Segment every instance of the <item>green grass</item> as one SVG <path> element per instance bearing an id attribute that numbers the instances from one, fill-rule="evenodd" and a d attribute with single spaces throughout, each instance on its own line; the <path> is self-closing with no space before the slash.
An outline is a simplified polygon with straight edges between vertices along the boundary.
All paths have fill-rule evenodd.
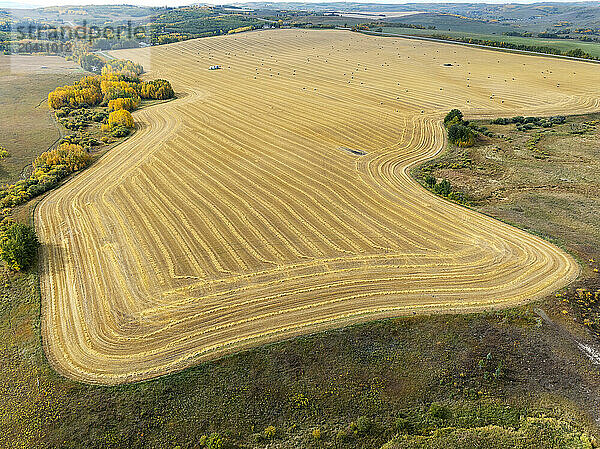
<path id="1" fill-rule="evenodd" d="M 413 170 L 413 175 L 423 182 L 427 174 L 439 179 L 447 179 L 455 190 L 464 194 L 470 205 L 477 210 L 538 235 L 560 246 L 575 256 L 582 263 L 583 272 L 579 280 L 564 291 L 561 297 L 567 313 L 563 319 L 572 325 L 583 322 L 587 329 L 579 331 L 600 336 L 600 203 L 599 197 L 600 183 L 597 174 L 600 169 L 600 114 L 567 117 L 566 123 L 549 128 L 517 129 L 515 124 L 495 125 L 485 121 L 475 123 L 486 128 L 494 134 L 490 137 L 481 136 L 474 148 L 462 149 L 450 146 L 443 154 Z M 583 295 L 577 289 L 588 292 Z"/>
<path id="2" fill-rule="evenodd" d="M 432 449 L 436 448 L 455 449 L 477 449 L 485 447 L 500 449 L 592 449 L 595 445 L 595 439 L 575 428 L 569 423 L 556 418 L 543 416 L 522 418 L 511 426 L 491 425 L 469 428 L 450 426 L 442 428 L 427 436 L 415 435 L 400 435 L 386 445 L 381 449 Z"/>
<path id="3" fill-rule="evenodd" d="M 531 37 L 522 37 L 480 33 L 473 33 L 461 31 L 433 30 L 428 30 L 394 27 L 383 27 L 383 32 L 389 33 L 442 38 L 451 37 L 449 38 L 460 39 L 464 38 L 469 39 L 488 40 L 496 42 L 505 42 L 511 44 L 545 47 L 550 47 L 565 52 L 579 48 L 593 56 L 600 57 L 600 43 L 594 43 L 586 42 L 570 39 L 546 39 Z"/>
<path id="4" fill-rule="evenodd" d="M 162 378 L 133 385 L 106 387 L 81 384 L 58 376 L 47 363 L 40 344 L 38 279 L 35 272 L 15 276 L 2 272 L 0 278 L 0 394 L 0 448 L 32 447 L 49 448 L 193 448 L 206 435 L 218 433 L 233 447 L 266 447 L 269 443 L 263 432 L 268 426 L 276 427 L 275 442 L 285 448 L 339 447 L 350 448 L 376 448 L 395 438 L 398 417 L 410 420 L 410 438 L 442 438 L 437 429 L 455 427 L 462 432 L 479 432 L 482 427 L 494 424 L 510 434 L 522 416 L 539 417 L 544 413 L 560 420 L 561 425 L 577 433 L 588 431 L 579 410 L 587 408 L 591 400 L 572 388 L 573 382 L 590 387 L 594 377 L 578 366 L 571 349 L 558 341 L 553 330 L 541 326 L 528 309 L 463 316 L 439 316 L 386 320 L 294 339 L 240 353 Z M 437 401 L 450 410 L 449 415 L 431 411 L 431 404 Z M 323 437 L 317 443 L 311 431 L 319 427 Z M 536 435 L 518 434 L 533 444 Z M 499 378 L 490 375 L 502 364 Z"/>

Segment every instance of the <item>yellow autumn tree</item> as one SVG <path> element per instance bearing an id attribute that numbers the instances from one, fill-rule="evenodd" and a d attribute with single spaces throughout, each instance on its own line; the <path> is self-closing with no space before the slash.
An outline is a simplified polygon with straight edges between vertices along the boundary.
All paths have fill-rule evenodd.
<path id="1" fill-rule="evenodd" d="M 174 97 L 174 92 L 171 85 L 168 81 L 161 79 L 157 79 L 150 81 L 145 81 L 141 82 L 138 86 L 138 90 L 141 98 L 146 99 L 161 99 L 159 100 L 169 99 Z"/>
<path id="2" fill-rule="evenodd" d="M 139 99 L 138 87 L 139 81 L 127 81 L 124 76 L 117 74 L 102 75 L 101 84 L 100 84 L 104 102 L 107 103 L 111 100 L 118 98 L 130 98 Z"/>
<path id="3" fill-rule="evenodd" d="M 130 112 L 124 109 L 120 109 L 115 111 L 114 111 L 109 114 L 108 122 L 108 126 L 112 128 L 118 126 L 122 126 L 128 128 L 134 128 L 134 121 L 132 116 Z"/>
<path id="4" fill-rule="evenodd" d="M 139 103 L 139 99 L 131 98 L 116 98 L 108 102 L 108 107 L 109 111 L 114 111 L 122 109 L 129 111 L 136 109 Z"/>
<path id="5" fill-rule="evenodd" d="M 114 60 L 108 62 L 103 66 L 102 71 L 102 75 L 120 74 L 126 76 L 130 78 L 135 78 L 143 72 L 143 67 L 139 64 L 135 63 L 130 60 Z"/>
<path id="6" fill-rule="evenodd" d="M 77 108 L 81 106 L 93 106 L 99 104 L 102 100 L 102 94 L 100 86 L 100 77 L 86 76 L 73 85 L 62 86 L 49 93 L 48 98 L 48 104 L 53 109 L 58 109 L 64 107 L 68 107 Z"/>
<path id="7" fill-rule="evenodd" d="M 43 153 L 34 161 L 34 167 L 50 167 L 60 165 L 65 167 L 70 172 L 77 171 L 86 167 L 91 160 L 91 157 L 80 145 L 67 143 L 63 143 L 53 150 L 50 150 Z"/>

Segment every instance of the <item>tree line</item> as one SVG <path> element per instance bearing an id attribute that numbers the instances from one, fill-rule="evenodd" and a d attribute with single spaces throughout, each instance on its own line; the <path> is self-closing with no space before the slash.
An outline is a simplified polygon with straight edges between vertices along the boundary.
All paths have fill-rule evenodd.
<path id="1" fill-rule="evenodd" d="M 170 83 L 162 79 L 143 81 L 139 77 L 143 72 L 142 66 L 129 60 L 116 60 L 105 63 L 101 70 L 101 75 L 89 76 L 84 77 L 74 84 L 60 87 L 49 93 L 48 102 L 50 108 L 54 109 L 56 116 L 64 126 L 70 129 L 78 129 L 85 127 L 87 123 L 84 119 L 89 114 L 77 114 L 72 110 L 83 110 L 99 105 L 108 107 L 108 118 L 101 113 L 94 113 L 92 120 L 101 122 L 103 131 L 110 131 L 116 137 L 123 137 L 129 134 L 129 130 L 134 127 L 134 120 L 130 113 L 140 105 L 141 101 L 150 99 L 163 100 L 173 98 L 174 92 Z M 80 120 L 69 120 L 65 117 L 79 116 Z"/>

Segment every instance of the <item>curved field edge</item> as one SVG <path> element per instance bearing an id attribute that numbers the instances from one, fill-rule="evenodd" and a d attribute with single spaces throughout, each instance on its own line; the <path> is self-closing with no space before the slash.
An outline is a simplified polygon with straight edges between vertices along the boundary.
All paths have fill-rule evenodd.
<path id="1" fill-rule="evenodd" d="M 481 310 L 493 307 L 505 307 L 543 296 L 561 287 L 576 277 L 579 271 L 578 265 L 570 258 L 556 248 L 540 239 L 489 219 L 479 218 L 459 206 L 444 202 L 427 192 L 408 176 L 407 169 L 414 164 L 434 156 L 442 149 L 444 140 L 438 113 L 431 113 L 421 119 L 421 126 L 435 136 L 433 141 L 428 140 L 431 136 L 415 127 L 420 142 L 413 144 L 414 134 L 402 150 L 377 152 L 376 148 L 356 162 L 360 178 L 364 183 L 363 187 L 377 193 L 386 199 L 386 204 L 393 204 L 396 200 L 408 204 L 399 197 L 398 185 L 405 191 L 416 193 L 419 201 L 443 209 L 461 220 L 473 220 L 477 222 L 476 226 L 491 226 L 502 235 L 527 244 L 559 257 L 560 264 L 551 270 L 555 276 L 552 280 L 535 285 L 533 289 L 512 291 L 512 296 L 502 299 L 488 297 L 465 303 L 459 299 L 424 302 L 421 298 L 426 290 L 419 292 L 408 290 L 404 293 L 394 292 L 391 297 L 396 303 L 384 303 L 377 307 L 366 307 L 359 302 L 356 307 L 346 306 L 335 314 L 294 324 L 247 334 L 242 337 L 222 341 L 208 350 L 180 351 L 175 359 L 170 356 L 160 357 L 159 343 L 152 349 L 153 359 L 146 366 L 132 369 L 136 364 L 129 365 L 130 371 L 109 372 L 111 357 L 104 358 L 104 371 L 88 371 L 64 357 L 72 348 L 47 346 L 51 361 L 60 372 L 71 377 L 89 382 L 108 383 L 128 382 L 156 376 L 184 368 L 197 362 L 261 343 L 331 327 L 338 327 L 348 324 L 382 317 L 416 313 Z M 133 144 L 140 140 L 143 133 L 139 133 L 128 142 L 116 148 L 111 154 L 115 160 L 124 154 L 139 166 L 144 163 Z M 56 332 L 56 326 L 48 326 L 47 319 L 49 312 L 44 310 L 44 339 L 54 345 L 58 342 L 49 335 L 51 330 Z M 152 133 L 152 113 L 158 109 L 154 106 L 145 117 L 149 122 L 142 128 Z M 397 302 L 400 297 L 411 297 L 419 299 L 403 304 Z M 193 309 L 195 304 L 184 299 L 179 302 L 181 306 Z M 125 353 L 120 356 L 125 364 L 126 359 L 139 360 L 141 354 L 131 357 Z M 53 196 L 61 197 L 62 189 L 44 200 L 44 204 L 54 200 Z M 193 103 L 196 94 L 192 89 L 186 103 Z M 171 104 L 176 110 L 183 100 L 177 100 Z M 39 207 L 36 211 L 36 226 L 40 224 Z M 92 167 L 83 175 L 93 178 L 90 173 L 96 169 Z M 52 284 L 45 283 L 42 289 L 52 290 Z M 173 114 L 177 111 L 166 111 L 160 108 L 164 115 Z M 326 264 L 333 264 L 337 258 L 328 258 Z M 438 277 L 435 273 L 430 273 L 429 280 Z M 495 249 L 492 244 L 484 248 L 490 251 Z M 476 262 L 481 263 L 480 254 L 476 254 Z M 326 285 L 335 285 L 335 280 L 331 279 Z M 558 267 L 562 270 L 558 277 L 555 272 Z M 156 121 L 165 118 L 155 114 Z M 339 296 L 333 291 L 333 302 Z M 47 277 L 42 270 L 42 278 L 47 282 Z M 119 166 L 123 166 L 123 161 L 117 161 Z M 66 335 L 69 330 L 62 328 Z M 86 179 L 79 184 L 86 184 Z M 72 190 L 81 186 L 73 186 Z M 186 104 L 185 108 L 193 106 Z M 375 260 L 376 254 L 370 260 Z"/>

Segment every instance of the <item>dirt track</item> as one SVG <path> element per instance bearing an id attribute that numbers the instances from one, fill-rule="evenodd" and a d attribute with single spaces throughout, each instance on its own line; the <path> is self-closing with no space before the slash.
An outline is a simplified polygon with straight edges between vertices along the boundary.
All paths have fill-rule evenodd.
<path id="1" fill-rule="evenodd" d="M 223 354 L 292 335 L 387 316 L 444 311 L 465 311 L 509 306 L 546 295 L 573 280 L 580 270 L 570 256 L 539 238 L 431 195 L 407 176 L 407 167 L 436 154 L 444 145 L 444 132 L 439 120 L 449 108 L 458 107 L 469 114 L 524 115 L 583 112 L 598 109 L 597 66 L 439 44 L 355 35 L 349 32 L 282 30 L 201 39 L 144 50 L 113 51 L 116 57 L 133 59 L 152 69 L 149 76 L 170 79 L 181 99 L 135 113 L 141 130 L 90 168 L 44 199 L 36 210 L 36 225 L 42 244 L 43 336 L 48 357 L 59 372 L 82 381 L 112 384 L 140 380 L 173 371 Z M 367 151 L 365 156 L 353 155 L 339 147 Z M 212 64 L 222 64 L 223 70 L 207 71 Z"/>

